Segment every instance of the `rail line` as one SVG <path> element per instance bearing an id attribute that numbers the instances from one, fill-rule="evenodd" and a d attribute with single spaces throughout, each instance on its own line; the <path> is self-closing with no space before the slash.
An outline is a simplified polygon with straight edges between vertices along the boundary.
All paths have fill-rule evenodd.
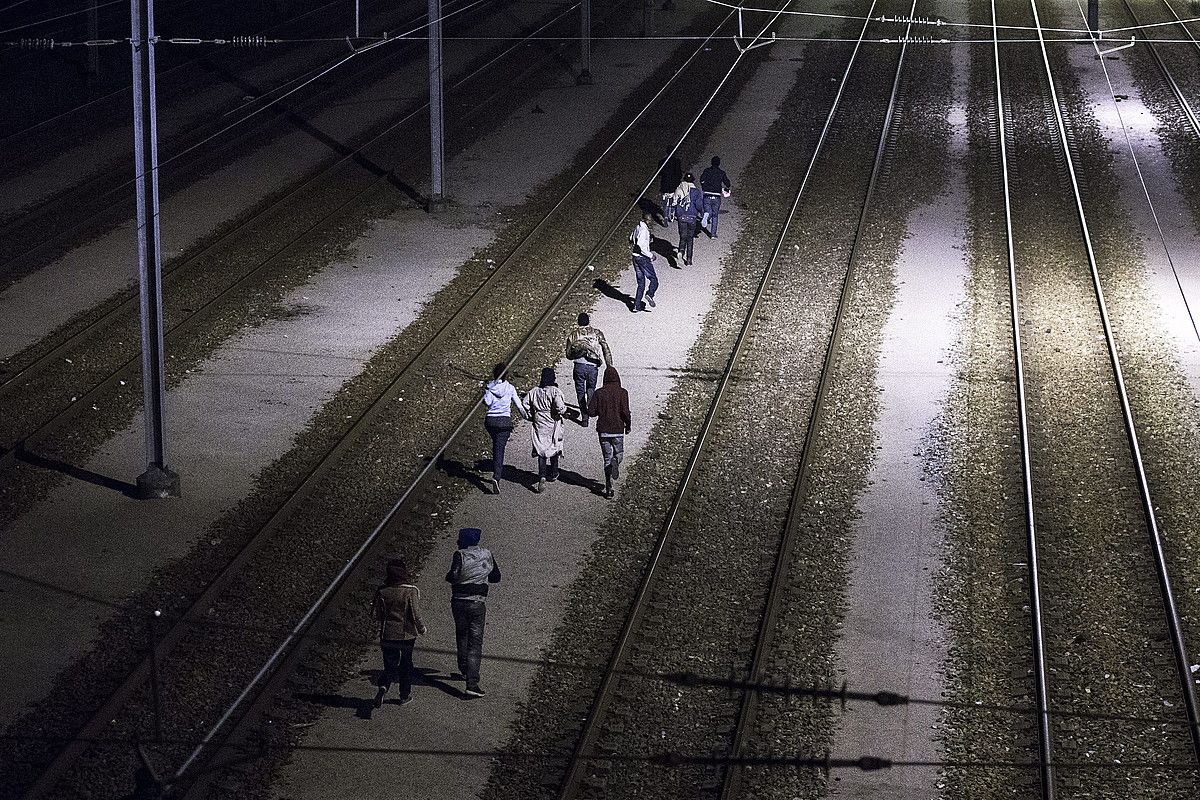
<path id="1" fill-rule="evenodd" d="M 395 396 L 397 390 L 436 345 L 462 324 L 486 297 L 485 290 L 547 226 L 548 222 L 672 86 L 734 16 L 728 13 L 639 112 L 506 258 L 404 366 L 386 389 L 382 391 L 261 528 L 160 639 L 152 654 L 143 659 L 26 793 L 27 800 L 47 795 L 86 748 L 147 685 L 154 662 L 162 663 L 189 632 L 205 628 L 205 613 L 235 581 L 252 557 L 318 487 L 321 479 Z M 193 764 L 208 763 L 225 748 L 225 742 L 242 733 L 252 711 L 269 700 L 269 691 L 299 657 L 309 630 L 325 613 L 333 609 L 353 569 L 361 562 L 383 531 L 437 464 L 439 458 L 474 418 L 479 401 L 475 400 L 458 418 L 450 434 L 412 480 L 385 517 L 359 547 L 246 688 L 178 770 L 174 780 L 181 785 L 190 785 L 200 778 Z M 558 292 L 509 359 L 515 362 L 534 342 L 583 276 L 588 275 L 588 266 L 616 232 L 637 203 L 637 199 L 622 211 L 602 238 Z M 679 139 L 685 140 L 733 73 L 732 67 Z M 211 774 L 207 775 L 189 791 L 201 792 Z M 636 196 L 640 199 L 653 179 Z"/>
<path id="2" fill-rule="evenodd" d="M 1029 0 L 1048 94 L 1041 99 L 1047 105 L 1047 126 L 1071 189 L 1073 210 L 1090 275 L 1090 287 L 1095 300 L 1124 429 L 1132 471 L 1136 480 L 1137 492 L 1162 605 L 1165 627 L 1171 643 L 1172 658 L 1186 715 L 1191 756 L 1200 762 L 1200 726 L 1197 722 L 1196 703 L 1181 622 L 1177 612 L 1157 518 L 1145 470 L 1137 429 L 1127 392 L 1123 370 L 1102 284 L 1075 160 L 1073 136 L 1065 120 L 1052 69 L 1036 0 Z M 1061 778 L 1054 759 L 1055 746 L 1050 731 L 1049 689 L 1045 669 L 1047 658 L 1042 608 L 1042 577 L 1034 515 L 1037 493 L 1032 476 L 1033 447 L 1028 433 L 1027 382 L 1021 344 L 1017 262 L 1014 254 L 1015 228 L 1011 210 L 1008 151 L 1010 147 L 1004 120 L 1008 109 L 1003 94 L 995 6 L 992 2 L 996 64 L 996 101 L 1001 135 L 998 144 L 1002 164 L 1011 321 L 1016 367 L 1018 420 L 1020 431 L 1031 608 L 1031 637 L 1039 737 L 1039 767 L 1042 798 L 1053 798 Z"/>
<path id="3" fill-rule="evenodd" d="M 570 798 L 582 795 L 588 783 L 588 763 L 606 758 L 599 750 L 604 720 L 616 698 L 616 681 L 629 659 L 632 639 L 648 609 L 651 592 L 681 510 L 713 429 L 725 406 L 728 389 L 756 325 L 771 278 L 836 116 L 871 20 L 867 20 L 861 29 L 816 144 L 737 337 L 735 346 L 722 374 L 681 481 L 665 519 L 568 766 L 558 797 Z M 800 465 L 789 505 L 788 518 L 776 557 L 765 609 L 760 621 L 749 673 L 751 681 L 759 678 L 770 650 L 770 633 L 783 597 L 788 557 L 795 543 L 794 513 L 806 491 L 812 443 L 821 423 L 830 374 L 841 335 L 843 314 L 853 281 L 857 253 L 890 136 L 907 44 L 902 47 L 867 189 L 861 208 L 832 326 L 804 441 Z M 755 694 L 744 693 L 740 702 L 731 738 L 731 752 L 735 757 L 742 754 L 755 718 Z M 720 798 L 730 798 L 740 795 L 740 774 L 735 766 L 724 771 L 719 787 Z M 865 16 L 872 17 L 875 2 Z"/>
<path id="4" fill-rule="evenodd" d="M 14 140 L 30 135 L 54 123 L 60 123 L 66 118 L 94 108 L 98 105 L 129 93 L 132 86 L 123 86 L 13 132 L 0 138 L 0 147 L 8 151 L 12 147 Z M 195 85 L 186 84 L 164 91 L 163 81 L 188 67 L 194 66 L 208 59 L 209 55 L 198 55 L 167 68 L 158 73 L 160 102 L 172 100 L 180 93 L 195 91 Z M 265 35 L 330 9 L 344 7 L 344 3 L 333 0 L 323 5 L 310 9 L 298 15 L 277 22 L 265 28 L 253 31 L 253 35 Z M 119 33 L 127 34 L 128 30 L 127 24 Z M 240 0 L 232 0 L 226 5 L 232 5 Z M 213 9 L 207 8 L 204 13 L 213 13 Z"/>
<path id="5" fill-rule="evenodd" d="M 330 209 L 285 238 L 251 266 L 164 331 L 165 340 L 173 343 L 199 329 L 225 306 L 225 301 L 236 298 L 238 291 L 271 268 L 303 241 L 356 211 L 390 181 L 395 171 L 366 170 L 364 183 Z M 363 161 L 368 165 L 376 162 L 368 156 L 374 146 L 395 146 L 404 127 L 428 108 L 425 102 L 412 109 L 367 142 L 291 190 L 270 207 L 240 223 L 217 240 L 167 272 L 167 281 L 176 281 L 190 270 L 205 268 L 209 260 L 218 261 L 224 248 L 236 246 L 244 237 L 288 207 L 286 203 L 303 201 L 305 190 L 321 191 L 325 183 L 334 181 L 343 167 L 358 172 Z M 122 381 L 140 373 L 140 355 L 136 352 L 110 371 L 90 384 L 72 403 L 66 404 L 5 445 L 0 453 L 0 470 L 13 464 L 75 417 L 104 392 L 118 388 Z M 137 312 L 138 296 L 133 292 L 120 303 L 29 364 L 0 381 L 0 398 L 8 398 L 53 368 L 61 368 L 68 356 L 116 323 Z M 520 51 L 528 41 L 561 22 L 578 6 L 574 3 L 531 32 L 525 39 L 516 42 L 451 85 L 452 90 L 467 85 L 509 56 Z M 467 120 L 488 107 L 513 84 L 507 81 L 499 90 L 486 98 L 467 113 Z M 567 45 L 561 44 L 523 70 L 522 74 L 541 66 Z"/>
<path id="6" fill-rule="evenodd" d="M 0 265 L 0 279 L 10 281 L 40 267 L 67 248 L 79 237 L 88 237 L 129 219 L 134 196 L 128 189 L 135 182 L 125 164 L 117 164 L 23 211 L 17 218 L 0 228 L 0 240 L 6 247 L 24 248 L 7 255 Z M 240 123 L 221 119 L 181 133 L 173 143 L 174 153 L 160 158 L 160 169 L 180 159 L 167 173 L 171 186 L 162 188 L 167 196 L 185 186 L 186 182 L 210 169 L 220 156 L 264 136 L 273 136 L 290 123 L 321 136 L 298 112 L 302 109 L 316 106 L 321 100 L 386 74 L 397 62 L 418 56 L 424 46 L 418 41 L 399 41 L 390 53 L 369 60 L 358 69 L 338 74 L 338 79 L 292 107 L 281 98 L 272 98 L 241 118 L 250 119 L 267 109 L 271 111 L 230 137 L 222 135 Z M 444 10 L 443 21 L 457 24 L 465 12 L 495 2 L 491 0 L 462 0 Z M 427 15 L 417 14 L 404 24 L 409 28 L 419 27 Z M 297 83 L 292 92 L 313 78 L 288 80 L 284 85 Z M 346 55 L 330 63 L 335 64 L 346 59 Z M 309 74 L 318 77 L 322 69 Z"/>

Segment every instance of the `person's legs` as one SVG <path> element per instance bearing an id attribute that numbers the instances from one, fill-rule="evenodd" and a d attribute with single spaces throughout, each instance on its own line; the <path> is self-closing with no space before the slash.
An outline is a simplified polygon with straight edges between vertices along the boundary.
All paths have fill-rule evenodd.
<path id="1" fill-rule="evenodd" d="M 383 693 L 390 689 L 392 683 L 398 679 L 401 656 L 399 642 L 387 640 L 381 642 L 381 649 L 383 660 L 383 670 L 380 677 L 379 687 Z"/>
<path id="2" fill-rule="evenodd" d="M 589 409 L 591 407 L 593 396 L 596 388 L 598 377 L 598 366 L 588 364 L 585 370 L 585 382 L 586 404 Z M 584 419 L 585 424 L 589 415 L 585 412 Z"/>
<path id="3" fill-rule="evenodd" d="M 638 312 L 642 307 L 642 301 L 645 289 L 646 281 L 645 263 L 649 260 L 641 256 L 633 256 L 633 263 L 637 285 L 636 294 L 635 294 L 633 310 Z"/>
<path id="4" fill-rule="evenodd" d="M 413 652 L 416 639 L 400 641 L 399 682 L 400 698 L 402 702 L 408 699 L 411 694 L 413 666 Z"/>
<path id="5" fill-rule="evenodd" d="M 480 685 L 480 672 L 486 616 L 486 602 L 471 602 L 465 605 L 472 606 L 468 611 L 468 649 L 466 665 L 466 689 L 479 691 Z"/>
<path id="6" fill-rule="evenodd" d="M 648 278 L 649 282 L 645 297 L 648 304 L 653 307 L 655 304 L 655 293 L 658 287 L 658 280 L 655 269 L 651 260 L 646 257 L 644 266 L 644 270 Z"/>
<path id="7" fill-rule="evenodd" d="M 506 444 L 512 432 L 511 420 L 497 418 L 485 418 L 485 426 L 492 440 L 493 460 L 493 479 L 497 485 L 503 477 L 504 469 Z"/>
<path id="8" fill-rule="evenodd" d="M 459 673 L 465 677 L 468 673 L 468 664 L 470 612 L 470 607 L 474 605 L 474 601 L 452 600 L 451 605 L 452 614 L 455 622 L 457 663 Z"/>
<path id="9" fill-rule="evenodd" d="M 581 422 L 588 418 L 588 402 L 589 398 L 587 390 L 586 373 L 584 365 L 577 362 L 574 366 L 573 371 L 573 380 L 577 396 Z"/>
<path id="10" fill-rule="evenodd" d="M 614 477 L 612 474 L 612 458 L 613 452 L 612 441 L 612 437 L 600 436 L 599 439 L 604 465 L 605 483 L 605 495 L 611 495 L 613 490 L 612 486 Z"/>
<path id="11" fill-rule="evenodd" d="M 722 198 L 719 194 L 715 196 L 706 196 L 705 201 L 706 211 L 708 212 L 710 221 L 709 233 L 713 238 L 717 237 L 718 224 Z"/>
<path id="12" fill-rule="evenodd" d="M 684 256 L 685 264 L 689 266 L 692 262 L 694 247 L 694 243 L 696 232 L 696 225 L 695 221 L 691 221 L 686 224 L 686 229 L 684 233 L 686 237 L 686 243 L 684 249 Z"/>
<path id="13" fill-rule="evenodd" d="M 559 462 L 560 454 L 557 453 L 549 457 L 548 462 L 548 467 L 546 477 L 548 481 L 553 482 L 558 480 L 559 474 Z"/>
<path id="14" fill-rule="evenodd" d="M 623 458 L 623 446 L 624 436 L 609 437 L 610 447 L 612 452 L 611 461 L 611 473 L 614 480 L 619 479 L 620 473 L 620 464 Z"/>

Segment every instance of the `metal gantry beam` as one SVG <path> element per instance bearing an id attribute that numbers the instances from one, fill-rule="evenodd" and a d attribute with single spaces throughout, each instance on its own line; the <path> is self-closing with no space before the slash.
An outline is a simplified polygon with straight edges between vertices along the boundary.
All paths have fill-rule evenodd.
<path id="1" fill-rule="evenodd" d="M 153 0 L 131 0 L 131 30 L 134 143 L 143 387 L 147 468 L 136 480 L 136 494 L 142 498 L 162 498 L 180 495 L 179 476 L 167 467 L 165 439 L 165 364 L 163 340 L 161 247 L 160 243 L 154 46 L 155 42 Z"/>
<path id="2" fill-rule="evenodd" d="M 444 142 L 442 60 L 441 48 L 442 44 L 441 23 L 442 17 L 441 0 L 428 0 L 428 32 L 429 42 L 428 53 L 430 129 L 431 143 L 431 190 L 428 210 L 436 212 L 446 209 L 446 197 L 444 183 Z"/>

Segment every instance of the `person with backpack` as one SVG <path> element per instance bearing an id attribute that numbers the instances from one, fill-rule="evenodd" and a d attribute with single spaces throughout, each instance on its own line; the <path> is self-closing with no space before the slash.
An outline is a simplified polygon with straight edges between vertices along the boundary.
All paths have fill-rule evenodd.
<path id="1" fill-rule="evenodd" d="M 604 497 L 611 500 L 614 495 L 613 482 L 619 478 L 619 470 L 624 448 L 624 436 L 631 431 L 631 418 L 629 406 L 628 393 L 621 385 L 619 372 L 611 365 L 605 370 L 603 386 L 595 393 L 593 403 L 597 420 L 597 430 L 602 456 L 604 461 L 605 485 Z"/>
<path id="2" fill-rule="evenodd" d="M 637 287 L 632 312 L 648 311 L 647 305 L 652 309 L 656 304 L 654 296 L 658 286 L 658 280 L 653 264 L 655 256 L 651 248 L 651 237 L 648 225 L 653 218 L 653 211 L 643 210 L 642 217 L 629 237 L 632 253 L 633 265 L 637 282 Z M 646 298 L 643 305 L 643 294 Z M 649 285 L 647 292 L 647 281 Z"/>
<path id="3" fill-rule="evenodd" d="M 675 215 L 675 207 L 673 201 L 674 190 L 680 181 L 682 173 L 682 166 L 680 158 L 672 155 L 663 159 L 660 163 L 659 176 L 662 218 L 664 226 L 669 225 Z"/>
<path id="4" fill-rule="evenodd" d="M 590 325 L 590 316 L 586 313 L 580 313 L 577 318 L 577 326 L 567 335 L 565 346 L 566 357 L 573 362 L 573 379 L 577 395 L 579 410 L 579 423 L 586 428 L 589 422 L 591 401 L 596 388 L 599 368 L 602 363 L 611 365 L 612 357 L 604 334 L 601 330 Z"/>
<path id="5" fill-rule="evenodd" d="M 465 679 L 464 699 L 484 697 L 485 693 L 480 685 L 480 672 L 486 615 L 486 601 L 490 584 L 500 583 L 501 573 L 491 550 L 480 546 L 481 530 L 477 528 L 461 528 L 457 540 L 457 549 L 452 558 L 451 566 L 445 578 L 452 588 L 451 608 L 456 630 L 456 653 L 459 679 Z"/>
<path id="6" fill-rule="evenodd" d="M 546 367 L 542 370 L 539 386 L 530 390 L 525 397 L 528 415 L 531 420 L 532 454 L 537 458 L 539 479 L 534 491 L 541 493 L 547 481 L 552 482 L 557 480 L 559 472 L 559 459 L 563 451 L 564 431 L 563 419 L 566 409 L 564 396 L 557 385 L 554 367 Z"/>
<path id="7" fill-rule="evenodd" d="M 697 219 L 703 204 L 703 193 L 694 183 L 692 173 L 687 173 L 675 191 L 673 197 L 674 206 L 678 222 L 679 238 L 678 250 L 685 266 L 692 266 L 694 240 L 697 232 Z"/>
<path id="8" fill-rule="evenodd" d="M 384 666 L 374 703 L 375 708 L 380 708 L 393 682 L 399 682 L 400 705 L 407 704 L 411 698 L 413 655 L 416 638 L 428 632 L 419 611 L 420 591 L 411 581 L 406 562 L 402 559 L 392 559 L 387 562 L 385 584 L 377 590 L 372 606 L 372 615 L 380 627 L 380 643 Z"/>
<path id="9" fill-rule="evenodd" d="M 722 198 L 730 196 L 731 184 L 727 175 L 720 167 L 721 159 L 714 155 L 711 160 L 711 165 L 703 171 L 700 181 L 700 187 L 703 193 L 703 201 L 702 216 L 700 227 L 707 230 L 711 238 L 717 238 L 717 230 Z"/>

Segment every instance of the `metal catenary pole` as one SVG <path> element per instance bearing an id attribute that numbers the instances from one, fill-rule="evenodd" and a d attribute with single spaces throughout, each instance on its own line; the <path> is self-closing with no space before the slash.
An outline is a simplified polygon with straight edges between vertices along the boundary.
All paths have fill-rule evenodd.
<path id="1" fill-rule="evenodd" d="M 444 144 L 442 71 L 441 0 L 428 0 L 429 32 L 429 63 L 428 67 L 430 84 L 429 99 L 431 147 L 431 192 L 429 208 L 432 213 L 446 209 L 446 199 L 444 187 Z"/>
<path id="2" fill-rule="evenodd" d="M 355 0 L 354 6 L 355 24 L 355 37 L 360 38 L 360 0 Z"/>
<path id="3" fill-rule="evenodd" d="M 1087 11 L 1088 26 L 1094 37 L 1099 30 L 1098 13 L 1098 0 L 1088 0 Z"/>
<path id="4" fill-rule="evenodd" d="M 92 41 L 99 39 L 97 0 L 88 0 L 87 14 L 86 16 L 87 40 Z M 86 55 L 86 75 L 89 83 L 95 83 L 99 73 L 99 47 L 88 47 Z"/>
<path id="5" fill-rule="evenodd" d="M 593 85 L 593 76 L 591 70 L 591 0 L 582 0 L 581 5 L 581 65 L 579 74 L 577 78 L 577 85 Z"/>
<path id="6" fill-rule="evenodd" d="M 153 0 L 131 0 L 131 32 L 135 163 L 143 383 L 147 468 L 137 479 L 137 496 L 143 498 L 161 498 L 179 495 L 179 477 L 166 466 L 164 397 L 165 389 L 158 184 L 157 167 Z"/>

